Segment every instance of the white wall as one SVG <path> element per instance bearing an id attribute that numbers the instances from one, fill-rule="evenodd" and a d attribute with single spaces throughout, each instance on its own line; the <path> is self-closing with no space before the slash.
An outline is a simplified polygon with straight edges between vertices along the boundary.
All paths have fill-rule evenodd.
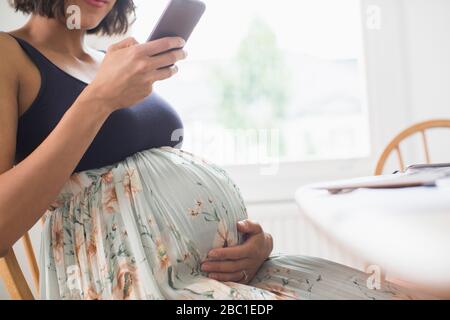
<path id="1" fill-rule="evenodd" d="M 377 153 L 402 128 L 415 122 L 438 117 L 450 118 L 450 0 L 361 0 L 363 13 L 368 5 L 378 5 L 382 10 L 382 28 L 378 30 L 365 30 L 365 41 L 367 65 L 368 100 L 372 121 L 374 144 Z M 276 233 L 283 233 L 284 227 L 270 223 L 270 216 L 282 214 L 295 223 L 296 208 L 293 203 L 275 204 L 249 206 L 249 211 L 256 220 L 267 221 L 267 230 Z M 5 0 L 0 0 L 0 30 L 5 31 L 18 27 L 25 21 L 24 17 L 14 14 L 7 5 Z M 278 250 L 300 253 L 305 251 L 302 244 L 307 238 L 301 239 L 299 235 L 294 244 L 289 236 L 276 243 Z M 434 146 L 440 160 L 450 162 L 449 139 L 439 139 Z M 39 249 L 39 228 L 35 228 L 32 233 L 36 249 Z M 0 282 L 0 299 L 7 297 Z M 18 246 L 19 259 L 24 262 L 24 255 Z M 309 255 L 315 251 L 308 251 Z"/>
<path id="2" fill-rule="evenodd" d="M 405 23 L 407 27 L 405 33 L 409 78 L 410 111 L 413 122 L 431 118 L 450 118 L 450 0 L 403 0 L 405 11 Z M 445 162 L 450 162 L 450 133 L 436 132 L 435 136 L 430 137 L 434 161 Z"/>
<path id="3" fill-rule="evenodd" d="M 412 117 L 415 121 L 431 117 L 450 117 L 450 0 L 404 0 L 406 32 L 405 36 L 407 49 L 407 60 L 409 68 L 410 81 L 409 86 L 410 91 L 411 113 Z"/>
<path id="4" fill-rule="evenodd" d="M 374 143 L 377 155 L 394 135 L 407 126 L 417 122 L 437 118 L 450 118 L 450 1 L 446 0 L 362 0 L 364 13 L 366 6 L 375 5 L 381 7 L 382 17 L 381 30 L 365 30 L 365 43 L 367 58 L 368 93 L 372 119 Z M 435 161 L 443 161 L 450 162 L 449 136 L 439 131 L 439 136 L 432 140 L 432 152 Z M 421 161 L 415 155 L 411 154 L 413 160 Z"/>
<path id="5" fill-rule="evenodd" d="M 8 1 L 4 0 L 0 2 L 0 31 L 4 32 L 9 31 L 15 29 L 19 27 L 26 21 L 26 17 L 22 15 L 14 13 L 13 9 L 9 6 Z"/>

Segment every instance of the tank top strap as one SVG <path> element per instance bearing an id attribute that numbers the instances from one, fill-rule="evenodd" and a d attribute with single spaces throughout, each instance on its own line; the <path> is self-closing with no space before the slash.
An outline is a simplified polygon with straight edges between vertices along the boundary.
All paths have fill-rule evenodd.
<path id="1" fill-rule="evenodd" d="M 7 35 L 9 35 L 17 41 L 17 42 L 23 50 L 31 60 L 34 63 L 41 73 L 41 74 L 45 74 L 48 69 L 52 69 L 54 66 L 42 53 L 29 43 L 26 41 L 13 35 L 9 34 Z"/>

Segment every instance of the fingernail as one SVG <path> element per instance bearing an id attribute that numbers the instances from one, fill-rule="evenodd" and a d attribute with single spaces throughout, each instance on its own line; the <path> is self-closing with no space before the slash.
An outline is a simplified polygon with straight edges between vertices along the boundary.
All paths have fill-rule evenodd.
<path id="1" fill-rule="evenodd" d="M 241 227 L 245 227 L 246 226 L 246 222 L 242 221 L 239 221 L 238 223 Z"/>
<path id="2" fill-rule="evenodd" d="M 202 271 L 207 272 L 210 268 L 210 266 L 206 264 L 203 264 L 201 267 Z"/>
<path id="3" fill-rule="evenodd" d="M 208 257 L 214 258 L 218 256 L 217 252 L 213 251 L 211 251 L 210 253 L 209 251 Z"/>

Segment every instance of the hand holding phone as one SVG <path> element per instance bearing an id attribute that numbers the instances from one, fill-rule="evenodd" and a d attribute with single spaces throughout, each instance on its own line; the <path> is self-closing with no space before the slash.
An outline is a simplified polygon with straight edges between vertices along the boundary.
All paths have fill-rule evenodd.
<path id="1" fill-rule="evenodd" d="M 205 12 L 206 8 L 205 4 L 198 0 L 171 0 L 162 15 L 147 41 L 152 41 L 167 37 L 181 37 L 187 42 L 196 26 Z"/>

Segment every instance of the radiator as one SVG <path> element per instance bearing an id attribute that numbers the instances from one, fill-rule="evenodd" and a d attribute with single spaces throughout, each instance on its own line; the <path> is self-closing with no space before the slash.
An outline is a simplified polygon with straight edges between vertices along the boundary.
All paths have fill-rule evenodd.
<path id="1" fill-rule="evenodd" d="M 274 253 L 290 254 L 295 255 L 304 255 L 317 257 L 333 261 L 339 263 L 361 270 L 365 270 L 367 263 L 354 256 L 347 250 L 338 245 L 304 216 L 298 207 L 294 202 L 281 203 L 254 205 L 248 206 L 249 214 L 249 218 L 260 223 L 266 231 L 270 233 L 274 239 Z"/>

